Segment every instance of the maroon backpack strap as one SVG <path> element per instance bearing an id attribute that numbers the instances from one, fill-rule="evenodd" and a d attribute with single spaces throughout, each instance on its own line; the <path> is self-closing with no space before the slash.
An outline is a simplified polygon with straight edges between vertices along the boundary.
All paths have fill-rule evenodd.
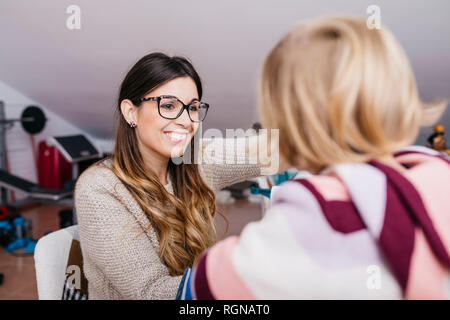
<path id="1" fill-rule="evenodd" d="M 445 266 L 450 267 L 450 257 L 444 245 L 435 229 L 432 221 L 429 216 L 421 197 L 419 193 L 410 181 L 397 171 L 390 167 L 383 164 L 375 160 L 373 160 L 368 163 L 384 173 L 387 179 L 387 182 L 395 192 L 410 216 L 411 220 L 422 229 L 427 240 L 435 255 Z"/>
<path id="2" fill-rule="evenodd" d="M 361 230 L 365 228 L 364 222 L 363 222 L 354 205 L 351 201 L 333 200 L 326 200 L 323 196 L 307 178 L 303 178 L 301 179 L 297 179 L 291 180 L 303 185 L 317 200 L 326 219 L 329 224 L 334 230 L 345 234 Z"/>

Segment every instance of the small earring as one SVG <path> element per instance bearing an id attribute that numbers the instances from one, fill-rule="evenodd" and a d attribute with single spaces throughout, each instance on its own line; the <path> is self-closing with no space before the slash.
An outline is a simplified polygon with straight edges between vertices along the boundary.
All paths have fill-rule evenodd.
<path id="1" fill-rule="evenodd" d="M 136 126 L 136 124 L 132 121 L 130 121 L 129 124 L 131 128 L 137 127 Z"/>

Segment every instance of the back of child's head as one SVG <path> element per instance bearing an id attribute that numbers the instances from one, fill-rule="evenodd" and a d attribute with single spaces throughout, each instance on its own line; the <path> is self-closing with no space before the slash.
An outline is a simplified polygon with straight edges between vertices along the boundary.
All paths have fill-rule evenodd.
<path id="1" fill-rule="evenodd" d="M 343 162 L 359 162 L 390 154 L 414 142 L 421 124 L 428 125 L 437 120 L 445 109 L 446 101 L 425 106 L 420 99 L 412 70 L 405 52 L 390 31 L 384 27 L 369 30 L 364 19 L 349 17 L 326 17 L 305 22 L 292 29 L 273 49 L 265 61 L 260 82 L 259 105 L 263 125 L 267 128 L 276 128 L 280 130 L 280 154 L 291 165 L 316 172 L 324 167 Z"/>

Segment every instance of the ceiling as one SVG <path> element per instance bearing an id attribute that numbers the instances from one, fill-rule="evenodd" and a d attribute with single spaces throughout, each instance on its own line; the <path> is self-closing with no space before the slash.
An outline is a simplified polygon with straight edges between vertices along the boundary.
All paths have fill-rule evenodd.
<path id="1" fill-rule="evenodd" d="M 119 85 L 128 69 L 142 56 L 153 51 L 186 56 L 193 62 L 204 82 L 204 100 L 209 102 L 211 107 L 205 128 L 249 128 L 258 118 L 256 111 L 256 83 L 263 59 L 282 35 L 298 20 L 329 14 L 348 13 L 367 17 L 366 10 L 374 1 L 356 0 L 317 0 L 313 1 L 289 0 L 215 0 L 168 1 L 126 0 L 115 1 L 107 0 L 42 0 L 36 1 L 14 0 L 0 0 L 0 79 L 27 96 L 99 139 L 110 139 L 113 132 L 113 113 Z M 438 97 L 450 97 L 450 0 L 425 1 L 421 0 L 398 1 L 386 0 L 375 2 L 380 7 L 382 23 L 391 28 L 405 48 L 413 66 L 422 97 L 427 101 Z M 81 30 L 69 30 L 66 26 L 67 6 L 77 4 L 81 10 Z M 446 111 L 444 122 L 450 130 L 450 112 Z"/>

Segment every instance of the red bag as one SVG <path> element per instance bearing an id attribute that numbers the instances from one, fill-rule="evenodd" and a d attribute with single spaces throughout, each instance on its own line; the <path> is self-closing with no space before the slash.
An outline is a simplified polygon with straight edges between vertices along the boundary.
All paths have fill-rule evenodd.
<path id="1" fill-rule="evenodd" d="M 38 184 L 44 187 L 52 189 L 62 189 L 65 182 L 73 180 L 72 173 L 72 164 L 65 159 L 56 147 L 52 147 L 47 145 L 48 144 L 44 141 L 39 142 L 38 153 L 39 153 L 38 160 Z"/>

